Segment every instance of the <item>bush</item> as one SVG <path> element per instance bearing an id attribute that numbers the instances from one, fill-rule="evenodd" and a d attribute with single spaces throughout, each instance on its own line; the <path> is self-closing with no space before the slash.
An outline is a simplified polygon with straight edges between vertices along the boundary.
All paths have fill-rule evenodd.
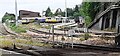
<path id="1" fill-rule="evenodd" d="M 84 37 L 86 41 L 89 37 L 92 37 L 87 33 L 86 34 L 85 32 Z"/>
<path id="2" fill-rule="evenodd" d="M 60 39 L 63 41 L 65 41 L 65 38 L 63 37 Z"/>
<path id="3" fill-rule="evenodd" d="M 89 16 L 86 16 L 85 19 L 86 26 L 89 26 L 92 20 L 91 19 Z"/>
<path id="4" fill-rule="evenodd" d="M 83 37 L 82 37 L 78 40 L 83 41 L 86 39 Z"/>

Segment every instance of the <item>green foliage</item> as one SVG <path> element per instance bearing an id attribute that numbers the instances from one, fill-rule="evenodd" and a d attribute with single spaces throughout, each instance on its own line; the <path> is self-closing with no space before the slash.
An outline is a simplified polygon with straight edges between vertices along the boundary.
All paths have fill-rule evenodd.
<path id="1" fill-rule="evenodd" d="M 34 41 L 23 39 L 16 39 L 16 43 L 28 44 L 32 44 L 33 42 Z"/>
<path id="2" fill-rule="evenodd" d="M 10 14 L 6 12 L 2 19 L 2 23 L 6 21 L 7 20 L 14 20 L 15 19 L 15 15 L 14 14 Z"/>
<path id="3" fill-rule="evenodd" d="M 74 9 L 74 12 L 79 12 L 79 8 L 77 4 Z"/>
<path id="4" fill-rule="evenodd" d="M 42 28 L 51 29 L 51 26 L 46 26 Z"/>
<path id="5" fill-rule="evenodd" d="M 11 24 L 10 27 L 11 29 L 17 33 L 23 33 L 21 32 L 25 33 L 27 31 L 25 29 L 19 26 L 15 26 L 15 24 Z"/>
<path id="6" fill-rule="evenodd" d="M 61 9 L 59 7 L 54 14 L 56 16 L 61 15 L 62 17 L 62 13 L 63 13 Z"/>
<path id="7" fill-rule="evenodd" d="M 23 39 L 16 39 L 16 43 L 27 44 L 28 45 L 39 46 L 50 47 L 52 45 L 48 44 L 42 43 L 35 41 Z"/>
<path id="8" fill-rule="evenodd" d="M 89 37 L 92 37 L 88 34 L 90 33 L 85 33 L 83 37 L 85 38 L 86 41 Z"/>
<path id="9" fill-rule="evenodd" d="M 79 9 L 78 5 L 76 5 L 76 7 L 74 9 L 70 8 L 65 9 L 67 10 L 67 15 L 68 17 L 73 18 L 74 16 L 77 17 L 75 16 L 80 16 Z M 59 7 L 54 14 L 55 16 L 62 15 L 60 16 L 65 16 L 65 10 L 63 13 L 62 11 Z M 60 10 L 60 11 L 59 12 L 59 10 Z"/>
<path id="10" fill-rule="evenodd" d="M 74 12 L 72 8 L 67 8 L 67 15 L 68 17 L 73 16 L 73 15 Z"/>
<path id="11" fill-rule="evenodd" d="M 90 22 L 91 24 L 92 19 L 88 16 L 86 16 L 85 19 L 86 26 L 89 26 Z"/>
<path id="12" fill-rule="evenodd" d="M 61 16 L 65 17 L 65 12 L 63 12 L 62 11 Z"/>
<path id="13" fill-rule="evenodd" d="M 93 21 L 97 13 L 99 12 L 101 4 L 98 2 L 83 2 L 82 5 L 79 10 L 80 10 L 81 17 L 82 15 L 85 19 L 85 23 L 88 25 L 91 21 Z"/>
<path id="14" fill-rule="evenodd" d="M 45 16 L 48 17 L 52 17 L 53 16 L 53 12 L 52 14 L 51 10 L 49 6 L 46 11 L 46 12 Z"/>
<path id="15" fill-rule="evenodd" d="M 5 36 L 0 36 L 0 38 L 5 38 Z"/>
<path id="16" fill-rule="evenodd" d="M 81 16 L 79 9 L 80 9 L 77 4 L 74 9 L 74 11 L 73 15 L 75 18 L 79 16 Z"/>
<path id="17" fill-rule="evenodd" d="M 63 37 L 60 39 L 63 41 L 65 41 L 65 38 Z"/>
<path id="18" fill-rule="evenodd" d="M 12 47 L 13 45 L 13 41 L 5 39 L 4 40 L 0 40 L 0 48 L 8 47 Z"/>
<path id="19" fill-rule="evenodd" d="M 84 37 L 79 37 L 81 38 L 78 40 L 83 41 L 86 39 Z"/>
<path id="20" fill-rule="evenodd" d="M 73 16 L 76 18 L 76 17 L 80 16 L 80 13 L 78 12 L 74 12 Z"/>

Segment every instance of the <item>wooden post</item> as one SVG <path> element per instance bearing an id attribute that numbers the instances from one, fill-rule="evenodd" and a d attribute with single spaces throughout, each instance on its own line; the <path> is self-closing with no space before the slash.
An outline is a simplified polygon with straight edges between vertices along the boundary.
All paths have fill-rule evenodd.
<path id="1" fill-rule="evenodd" d="M 73 48 L 73 36 L 71 36 L 72 38 L 72 50 Z"/>
<path id="2" fill-rule="evenodd" d="M 54 43 L 55 45 L 54 40 L 54 25 L 52 25 L 52 32 L 53 42 L 53 46 L 54 48 Z"/>
<path id="3" fill-rule="evenodd" d="M 50 33 L 51 33 L 49 28 L 49 35 L 48 40 L 50 37 Z M 51 25 L 49 24 L 48 24 L 49 26 Z"/>

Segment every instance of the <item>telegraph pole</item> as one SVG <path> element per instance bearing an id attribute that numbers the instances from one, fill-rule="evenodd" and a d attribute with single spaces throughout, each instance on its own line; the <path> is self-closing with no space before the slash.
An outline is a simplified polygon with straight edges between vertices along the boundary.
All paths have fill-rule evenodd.
<path id="1" fill-rule="evenodd" d="M 18 25 L 18 21 L 17 12 L 17 0 L 15 0 L 15 17 L 16 27 Z"/>
<path id="2" fill-rule="evenodd" d="M 67 0 L 65 0 L 65 18 L 66 16 L 65 21 L 67 18 Z"/>

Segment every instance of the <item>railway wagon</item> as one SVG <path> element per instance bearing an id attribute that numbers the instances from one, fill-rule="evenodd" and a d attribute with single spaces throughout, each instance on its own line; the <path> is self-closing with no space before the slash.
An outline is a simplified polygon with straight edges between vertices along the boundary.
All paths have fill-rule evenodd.
<path id="1" fill-rule="evenodd" d="M 41 23 L 60 23 L 62 21 L 57 20 L 54 18 L 37 18 L 34 20 L 37 20 Z"/>

